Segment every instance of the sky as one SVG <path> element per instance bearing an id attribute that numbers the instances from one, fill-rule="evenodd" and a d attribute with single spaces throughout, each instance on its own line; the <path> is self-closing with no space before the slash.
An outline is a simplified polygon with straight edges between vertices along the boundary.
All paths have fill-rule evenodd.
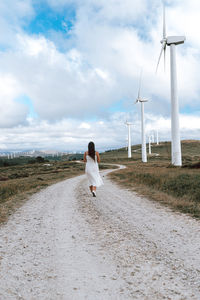
<path id="1" fill-rule="evenodd" d="M 135 104 L 138 91 L 140 73 L 142 73 L 141 95 L 149 100 L 145 105 L 146 138 L 158 130 L 159 140 L 166 141 L 171 140 L 170 109 L 170 50 L 167 46 L 166 71 L 162 59 L 156 75 L 155 70 L 161 48 L 162 30 L 162 2 L 158 0 L 15 0 L 1 0 L 0 6 L 0 152 L 36 149 L 43 149 L 62 151 L 86 151 L 88 142 L 94 141 L 97 149 L 101 151 L 126 146 L 128 130 L 125 124 L 126 120 L 133 123 L 131 134 L 132 144 L 141 144 L 140 104 Z M 200 39 L 199 35 L 200 21 L 200 0 L 168 0 L 164 2 L 166 9 L 167 35 L 186 35 L 185 43 L 176 47 L 181 139 L 200 139 Z"/>

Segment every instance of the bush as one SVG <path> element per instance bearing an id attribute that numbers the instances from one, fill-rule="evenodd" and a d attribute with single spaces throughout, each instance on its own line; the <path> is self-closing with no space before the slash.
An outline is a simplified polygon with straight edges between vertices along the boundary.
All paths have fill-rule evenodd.
<path id="1" fill-rule="evenodd" d="M 181 174 L 175 178 L 173 178 L 166 180 L 162 187 L 162 190 L 177 197 L 182 197 L 186 195 L 189 196 L 189 200 L 194 200 L 200 202 L 200 175 Z"/>
<path id="2" fill-rule="evenodd" d="M 39 156 L 37 157 L 36 158 L 36 162 L 40 163 L 44 163 L 45 161 L 45 159 L 43 157 Z"/>
<path id="3" fill-rule="evenodd" d="M 10 175 L 9 174 L 9 179 L 23 178 L 28 177 L 29 177 L 29 174 L 27 173 L 14 173 Z"/>

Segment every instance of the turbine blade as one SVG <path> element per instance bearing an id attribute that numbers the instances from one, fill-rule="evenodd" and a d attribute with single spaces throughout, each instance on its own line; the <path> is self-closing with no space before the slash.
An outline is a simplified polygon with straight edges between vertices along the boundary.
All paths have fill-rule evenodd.
<path id="1" fill-rule="evenodd" d="M 167 38 L 166 37 L 166 18 L 165 11 L 165 7 L 163 4 L 163 39 Z"/>
<path id="2" fill-rule="evenodd" d="M 158 61 L 156 69 L 156 74 L 158 69 L 158 68 L 162 54 L 163 50 L 163 46 L 161 49 L 161 50 Z"/>
<path id="3" fill-rule="evenodd" d="M 140 99 L 141 86 L 142 74 L 142 70 L 141 70 L 139 83 L 138 96 L 137 100 Z"/>
<path id="4" fill-rule="evenodd" d="M 157 72 L 160 61 L 163 51 L 166 47 L 166 41 L 164 41 L 162 45 L 161 51 L 159 57 L 156 69 L 156 74 Z"/>
<path id="5" fill-rule="evenodd" d="M 164 73 L 166 69 L 166 47 L 165 45 L 164 52 Z"/>

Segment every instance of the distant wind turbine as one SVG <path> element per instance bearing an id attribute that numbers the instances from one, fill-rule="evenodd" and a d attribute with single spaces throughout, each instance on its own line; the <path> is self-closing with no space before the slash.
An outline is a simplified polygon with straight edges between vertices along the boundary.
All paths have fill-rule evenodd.
<path id="1" fill-rule="evenodd" d="M 142 73 L 141 71 L 139 86 L 138 92 L 138 96 L 136 100 L 135 104 L 139 102 L 141 103 L 141 131 L 142 147 L 142 162 L 147 162 L 146 144 L 145 128 L 144 113 L 144 103 L 149 101 L 147 99 L 141 98 L 140 94 L 141 90 L 141 85 Z"/>
<path id="2" fill-rule="evenodd" d="M 152 138 L 152 143 L 154 143 L 154 131 L 153 131 L 151 136 Z"/>
<path id="3" fill-rule="evenodd" d="M 151 154 L 151 137 L 153 136 L 149 136 L 149 154 Z"/>
<path id="4" fill-rule="evenodd" d="M 185 36 L 171 36 L 167 37 L 166 34 L 165 10 L 165 7 L 163 7 L 163 38 L 161 41 L 162 46 L 156 70 L 157 73 L 157 71 L 163 51 L 164 53 L 164 66 L 165 64 L 165 60 L 166 46 L 170 46 L 170 54 L 171 76 L 171 133 L 172 141 L 171 145 L 172 149 L 172 164 L 176 166 L 181 166 L 182 164 L 181 145 L 180 137 L 179 120 L 179 109 L 177 87 L 177 83 L 176 60 L 176 46 L 184 43 L 185 39 L 186 39 Z"/>
<path id="5" fill-rule="evenodd" d="M 133 124 L 127 121 L 125 123 L 128 127 L 128 158 L 131 158 L 132 154 L 131 156 L 131 125 L 133 125 Z"/>
<path id="6" fill-rule="evenodd" d="M 128 151 L 128 135 L 126 138 L 126 151 Z"/>
<path id="7" fill-rule="evenodd" d="M 157 145 L 159 145 L 158 130 L 158 128 L 156 134 L 157 141 Z"/>

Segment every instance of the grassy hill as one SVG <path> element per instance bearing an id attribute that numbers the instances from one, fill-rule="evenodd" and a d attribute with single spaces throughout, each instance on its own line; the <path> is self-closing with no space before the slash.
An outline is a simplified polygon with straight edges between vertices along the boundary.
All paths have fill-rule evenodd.
<path id="1" fill-rule="evenodd" d="M 132 158 L 130 159 L 127 158 L 127 150 L 126 148 L 122 148 L 114 150 L 109 150 L 103 153 L 101 153 L 101 156 L 102 160 L 108 162 L 108 161 L 117 162 L 118 160 L 126 162 L 127 161 L 140 161 L 141 159 L 141 145 L 135 145 L 133 146 L 132 147 Z M 186 141 L 182 141 L 182 154 L 183 164 L 187 164 L 189 162 L 198 162 L 200 159 L 200 141 L 188 140 L 184 140 Z M 169 142 L 163 142 L 158 145 L 156 144 L 152 144 L 152 155 L 148 155 L 148 160 L 151 161 L 156 160 L 154 161 L 162 160 L 160 161 L 165 161 L 169 163 L 171 162 L 171 143 Z M 148 153 L 148 143 L 147 145 L 147 155 Z M 159 154 L 158 156 L 155 154 Z"/>
<path id="2" fill-rule="evenodd" d="M 132 146 L 132 158 L 128 159 L 127 156 L 127 150 L 123 148 L 106 152 L 101 154 L 101 158 L 103 162 L 111 162 L 127 165 L 126 169 L 110 174 L 111 178 L 123 186 L 144 195 L 153 200 L 158 201 L 176 210 L 186 213 L 188 213 L 195 217 L 200 218 L 200 141 L 190 141 L 182 141 L 182 149 L 183 167 L 175 167 L 171 165 L 171 145 L 169 142 L 165 142 L 152 146 L 152 154 L 148 156 L 148 163 L 141 163 L 141 145 Z"/>

